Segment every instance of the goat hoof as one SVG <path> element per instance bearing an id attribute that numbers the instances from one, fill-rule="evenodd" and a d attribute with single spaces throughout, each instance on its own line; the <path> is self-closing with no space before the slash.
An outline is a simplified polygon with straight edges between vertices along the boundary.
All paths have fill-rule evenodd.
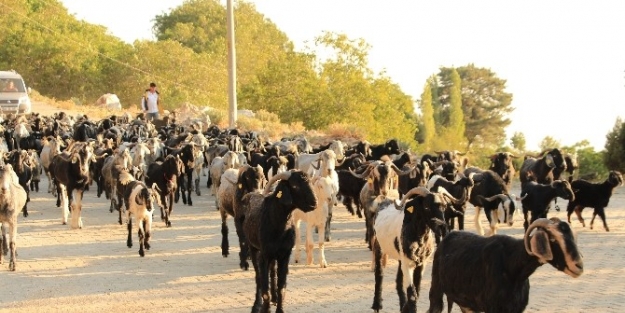
<path id="1" fill-rule="evenodd" d="M 9 265 L 9 270 L 12 271 L 16 271 L 16 266 L 14 261 L 11 261 Z"/>
<path id="2" fill-rule="evenodd" d="M 139 253 L 140 256 L 142 257 L 146 256 L 145 255 L 144 251 L 140 250 Z"/>
<path id="3" fill-rule="evenodd" d="M 169 221 L 167 221 L 166 224 L 167 227 L 171 227 L 171 222 Z"/>
<path id="4" fill-rule="evenodd" d="M 241 269 L 247 271 L 249 270 L 249 266 L 248 262 L 244 262 L 240 264 Z"/>
<path id="5" fill-rule="evenodd" d="M 26 212 L 24 212 L 23 215 L 24 217 L 28 217 L 30 215 Z"/>

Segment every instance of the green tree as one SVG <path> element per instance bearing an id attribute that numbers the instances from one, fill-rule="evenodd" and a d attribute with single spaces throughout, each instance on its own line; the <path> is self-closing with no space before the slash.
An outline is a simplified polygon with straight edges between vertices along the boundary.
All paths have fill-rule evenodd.
<path id="1" fill-rule="evenodd" d="M 434 118 L 434 111 L 432 103 L 432 89 L 429 83 L 426 83 L 419 104 L 421 111 L 421 116 L 422 125 L 419 129 L 419 135 L 422 140 L 422 144 L 424 148 L 424 151 L 429 151 L 433 140 L 436 134 L 436 126 Z"/>
<path id="2" fill-rule="evenodd" d="M 557 140 L 551 136 L 547 136 L 543 138 L 539 144 L 539 148 L 543 151 L 550 150 L 555 148 L 559 148 L 561 147 L 561 143 Z"/>
<path id="3" fill-rule="evenodd" d="M 281 59 L 269 61 L 266 68 L 259 72 L 256 80 L 243 86 L 239 95 L 239 102 L 241 107 L 256 111 L 263 110 L 273 112 L 279 115 L 282 122 L 289 123 L 303 121 L 306 127 L 313 128 L 330 123 L 323 118 L 318 118 L 321 114 L 315 108 L 323 105 L 322 100 L 328 98 L 325 92 L 320 79 L 313 66 L 315 55 L 296 52 L 289 52 Z"/>
<path id="4" fill-rule="evenodd" d="M 512 94 L 505 92 L 506 80 L 500 79 L 490 69 L 482 68 L 470 64 L 456 69 L 462 81 L 462 106 L 466 127 L 465 134 L 469 148 L 478 138 L 486 145 L 498 147 L 504 143 L 505 137 L 505 129 L 511 122 L 507 115 L 515 109 L 511 106 Z M 442 67 L 438 73 L 439 87 L 438 96 L 440 103 L 440 126 L 449 124 L 452 80 L 452 72 L 454 68 Z"/>
<path id="5" fill-rule="evenodd" d="M 615 124 L 613 128 L 606 136 L 605 150 L 604 157 L 604 163 L 607 168 L 611 170 L 625 171 L 625 125 L 623 121 L 620 117 L 617 117 Z"/>
<path id="6" fill-rule="evenodd" d="M 515 132 L 511 138 L 511 144 L 513 148 L 517 150 L 522 152 L 526 150 L 526 139 L 523 133 L 521 132 Z"/>
<path id="7" fill-rule="evenodd" d="M 171 12 L 156 16 L 153 29 L 157 40 L 171 40 L 176 41 L 198 53 L 206 53 L 222 60 L 221 65 L 226 68 L 227 47 L 226 32 L 226 8 L 217 0 L 190 0 L 175 8 Z M 237 1 L 234 10 L 234 14 L 236 33 L 235 37 L 237 64 L 237 85 L 242 86 L 254 82 L 258 73 L 264 69 L 269 61 L 281 59 L 285 53 L 293 50 L 293 46 L 286 35 L 273 23 L 256 10 L 254 4 L 243 1 Z"/>
<path id="8" fill-rule="evenodd" d="M 448 122 L 446 126 L 443 126 L 439 139 L 440 141 L 437 147 L 437 150 L 444 149 L 461 149 L 465 148 L 466 140 L 464 135 L 465 131 L 465 124 L 463 110 L 462 111 L 461 80 L 459 74 L 455 69 L 452 69 L 451 74 L 451 85 L 449 89 L 449 97 Z"/>

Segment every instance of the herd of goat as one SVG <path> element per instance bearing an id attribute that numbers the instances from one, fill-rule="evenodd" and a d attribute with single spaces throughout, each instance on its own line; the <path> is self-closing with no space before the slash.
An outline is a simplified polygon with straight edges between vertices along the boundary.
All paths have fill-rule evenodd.
<path id="1" fill-rule="evenodd" d="M 148 122 L 128 116 L 113 116 L 94 122 L 83 116 L 74 117 L 60 113 L 49 117 L 35 114 L 4 119 L 1 126 L 0 150 L 3 154 L 0 170 L 0 220 L 2 224 L 2 255 L 10 252 L 10 270 L 15 270 L 17 214 L 28 216 L 29 191 L 39 191 L 40 174 L 45 173 L 49 179 L 48 191 L 56 197 L 63 225 L 69 223 L 72 228 L 82 228 L 81 212 L 83 193 L 95 182 L 98 198 L 103 192 L 110 201 L 110 212 L 119 211 L 119 225 L 126 221 L 128 229 L 127 247 L 132 247 L 132 219 L 137 224 L 141 257 L 150 249 L 152 215 L 158 205 L 164 225 L 171 226 L 173 206 L 181 197 L 184 204 L 192 205 L 192 193 L 201 196 L 200 177 L 208 170 L 208 186 L 222 219 L 222 256 L 227 257 L 230 253 L 227 218 L 233 218 L 240 249 L 239 266 L 248 271 L 250 259 L 255 272 L 256 290 L 252 312 L 269 312 L 271 304 L 277 305 L 276 312 L 282 312 L 290 256 L 295 246 L 294 262 L 300 262 L 300 222 L 306 222 L 306 264 L 313 264 L 313 232 L 318 231 L 319 265 L 327 267 L 323 245 L 331 239 L 332 209 L 341 201 L 351 214 L 365 219 L 365 240 L 372 253 L 372 267 L 375 278 L 373 311 L 381 311 L 383 270 L 389 256 L 399 262 L 396 281 L 401 312 L 415 312 L 425 263 L 433 256 L 429 312 L 442 312 L 444 294 L 450 311 L 454 302 L 465 312 L 523 312 L 529 300 L 529 276 L 540 266 L 547 263 L 575 278 L 583 273 L 583 261 L 569 222 L 573 211 L 585 227 L 581 212 L 586 206 L 594 209 L 590 228 L 598 214 L 608 232 L 605 211 L 614 188 L 624 183 L 620 173 L 612 170 L 605 182 L 595 183 L 573 178 L 577 165 L 576 157 L 554 148 L 537 156 L 526 156 L 519 172 L 521 193 L 518 197 L 510 193 L 515 171 L 512 160 L 518 156 L 501 151 L 490 157 L 491 165 L 488 169 L 470 167 L 464 154 L 457 151 L 442 151 L 417 157 L 400 149 L 396 139 L 376 146 L 362 140 L 350 146 L 335 139 L 324 146 L 313 147 L 303 136 L 267 143 L 254 131 L 223 130 L 197 120 Z M 513 224 L 517 203 L 521 204 L 525 232 L 523 240 L 496 234 L 498 224 Z M 568 200 L 568 223 L 546 216 L 557 197 Z M 474 206 L 477 234 L 463 231 L 467 202 Z M 480 219 L 482 209 L 491 229 L 485 238 Z M 391 190 L 397 190 L 400 199 L 393 198 Z"/>

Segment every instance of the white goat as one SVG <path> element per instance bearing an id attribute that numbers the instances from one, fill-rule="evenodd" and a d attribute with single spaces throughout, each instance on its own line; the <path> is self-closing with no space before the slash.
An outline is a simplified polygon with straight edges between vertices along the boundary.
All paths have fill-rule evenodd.
<path id="1" fill-rule="evenodd" d="M 2 262 L 2 256 L 7 253 L 10 246 L 10 259 L 9 268 L 12 272 L 16 270 L 16 250 L 17 228 L 17 217 L 26 203 L 27 196 L 25 191 L 19 184 L 19 180 L 11 165 L 0 166 L 0 223 L 2 223 L 2 235 L 0 245 L 3 251 L 0 251 L 0 265 Z M 9 229 L 9 237 L 7 240 L 7 226 Z"/>
<path id="2" fill-rule="evenodd" d="M 313 263 L 313 229 L 317 226 L 319 231 L 318 238 L 318 242 L 320 257 L 319 263 L 321 268 L 326 268 L 327 264 L 324 251 L 326 225 L 328 218 L 330 209 L 333 204 L 334 192 L 331 177 L 322 177 L 318 176 L 312 178 L 311 184 L 318 200 L 316 208 L 312 211 L 305 213 L 298 209 L 293 210 L 293 219 L 295 223 L 296 242 L 295 247 L 295 262 L 298 263 L 300 258 L 300 222 L 303 221 L 306 223 L 306 242 L 307 264 L 310 265 Z"/>
<path id="3" fill-rule="evenodd" d="M 40 156 L 41 165 L 48 179 L 48 193 L 55 193 L 56 188 L 54 188 L 53 184 L 51 179 L 49 166 L 52 160 L 56 155 L 61 153 L 60 149 L 62 145 L 63 141 L 59 137 L 55 138 L 52 137 L 44 142 L 42 150 Z"/>

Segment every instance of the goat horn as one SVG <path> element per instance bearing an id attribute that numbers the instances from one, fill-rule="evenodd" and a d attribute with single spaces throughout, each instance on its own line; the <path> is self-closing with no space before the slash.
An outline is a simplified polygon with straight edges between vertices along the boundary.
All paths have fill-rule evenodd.
<path id="1" fill-rule="evenodd" d="M 344 162 L 345 162 L 347 158 L 345 157 L 343 157 L 342 161 L 339 161 L 337 157 L 335 164 L 337 166 L 342 166 Z"/>
<path id="2" fill-rule="evenodd" d="M 400 203 L 401 207 L 402 205 L 402 208 L 405 203 L 411 196 L 416 195 L 425 196 L 431 193 L 427 188 L 420 186 L 422 187 L 417 187 L 413 188 L 406 193 L 402 199 Z"/>
<path id="3" fill-rule="evenodd" d="M 245 165 L 240 166 L 238 170 L 238 174 L 239 176 L 245 171 L 251 167 L 247 164 L 243 164 Z"/>
<path id="4" fill-rule="evenodd" d="M 456 151 L 456 153 L 454 154 L 461 156 L 463 156 L 467 154 L 467 152 L 462 152 Z"/>
<path id="5" fill-rule="evenodd" d="M 321 159 L 318 159 L 317 162 L 317 166 L 314 165 L 314 161 L 312 164 L 311 162 L 311 166 L 316 170 L 320 170 L 319 169 L 321 165 Z"/>
<path id="6" fill-rule="evenodd" d="M 439 155 L 444 153 L 447 151 L 434 151 L 435 154 L 439 154 Z"/>
<path id="7" fill-rule="evenodd" d="M 524 241 L 526 252 L 530 255 L 534 255 L 534 254 L 531 250 L 530 244 L 529 242 L 530 236 L 529 236 L 534 229 L 539 227 L 544 228 L 546 229 L 550 224 L 556 222 L 555 220 L 551 220 L 546 218 L 540 218 L 536 220 L 535 220 L 528 228 L 524 236 Z"/>
<path id="8" fill-rule="evenodd" d="M 278 180 L 285 180 L 289 179 L 291 174 L 292 174 L 292 171 L 285 171 L 274 176 L 269 180 L 263 192 L 264 195 L 268 194 L 273 183 L 277 181 Z"/>
<path id="9" fill-rule="evenodd" d="M 363 173 L 359 174 L 355 173 L 350 167 L 349 171 L 353 174 L 352 175 L 358 178 L 364 179 L 369 175 L 371 171 L 377 165 L 373 165 L 376 163 L 371 163 L 365 170 Z"/>
<path id="10" fill-rule="evenodd" d="M 438 188 L 438 193 L 439 193 L 445 197 L 450 201 L 455 204 L 457 204 L 466 200 L 466 196 L 464 197 L 465 199 L 457 199 L 450 194 L 446 189 L 440 186 Z"/>
<path id="11" fill-rule="evenodd" d="M 391 168 L 395 171 L 397 175 L 405 175 L 409 174 L 412 170 L 414 168 L 410 168 L 405 171 L 403 171 L 397 167 L 394 163 L 391 163 Z"/>
<path id="12" fill-rule="evenodd" d="M 509 198 L 504 194 L 499 194 L 486 198 L 485 199 L 490 202 L 496 199 L 496 198 L 500 198 L 502 202 L 507 200 Z"/>
<path id="13" fill-rule="evenodd" d="M 397 210 L 401 210 L 403 209 L 403 205 L 401 203 L 399 204 L 398 205 L 397 201 L 393 200 L 393 203 L 395 207 Z"/>

